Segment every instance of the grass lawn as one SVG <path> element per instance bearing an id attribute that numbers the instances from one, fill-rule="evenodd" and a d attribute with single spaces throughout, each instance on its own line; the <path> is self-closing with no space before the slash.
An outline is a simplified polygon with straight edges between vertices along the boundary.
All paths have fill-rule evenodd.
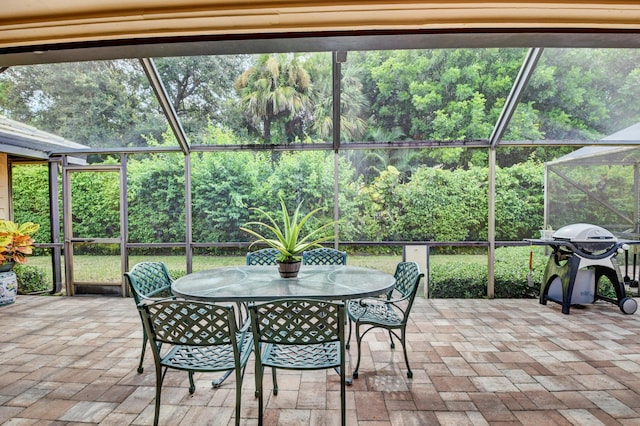
<path id="1" fill-rule="evenodd" d="M 75 255 L 74 260 L 74 277 L 77 282 L 120 282 L 122 275 L 119 256 L 81 256 Z M 376 256 L 362 256 L 348 255 L 348 265 L 367 267 L 393 274 L 396 264 L 402 260 L 401 256 L 388 255 Z M 193 270 L 197 271 L 219 267 L 245 264 L 245 256 L 193 256 Z M 141 261 L 163 261 L 171 271 L 186 271 L 186 258 L 182 256 L 131 256 L 129 260 L 130 267 Z M 455 262 L 486 264 L 488 258 L 483 255 L 431 255 L 430 260 L 431 264 L 443 264 Z M 51 277 L 51 258 L 46 256 L 31 256 L 27 263 L 31 265 L 41 267 Z"/>

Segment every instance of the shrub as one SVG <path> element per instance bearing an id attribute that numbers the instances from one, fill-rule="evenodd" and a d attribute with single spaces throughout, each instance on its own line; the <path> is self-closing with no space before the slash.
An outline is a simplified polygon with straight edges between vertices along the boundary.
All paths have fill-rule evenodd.
<path id="1" fill-rule="evenodd" d="M 533 275 L 534 285 L 530 287 L 527 278 L 529 270 L 529 253 L 532 247 L 508 247 L 496 249 L 496 258 L 494 274 L 495 292 L 495 298 L 538 298 L 540 285 L 546 264 L 547 258 L 542 247 L 533 247 L 534 255 Z M 486 298 L 488 269 L 487 265 L 480 265 L 453 261 L 448 263 L 432 265 L 430 272 L 430 296 L 436 298 Z"/>
<path id="2" fill-rule="evenodd" d="M 535 298 L 539 297 L 541 283 L 548 257 L 544 253 L 544 247 L 509 247 L 499 248 L 496 250 L 495 275 L 495 298 Z M 529 255 L 532 249 L 534 253 L 533 258 L 534 261 L 532 274 L 534 283 L 533 286 L 529 286 L 527 276 L 529 272 Z"/>
<path id="3" fill-rule="evenodd" d="M 441 265 L 432 265 L 430 272 L 430 296 L 436 298 L 482 298 L 486 296 L 487 276 L 487 267 L 466 263 L 452 263 L 454 262 Z"/>
<path id="4" fill-rule="evenodd" d="M 617 295 L 613 284 L 608 277 L 602 276 L 598 283 L 598 295 L 606 297 L 613 299 L 617 299 Z M 635 292 L 629 289 L 625 289 L 625 297 L 635 297 Z"/>
<path id="5" fill-rule="evenodd" d="M 51 290 L 49 279 L 47 278 L 46 273 L 43 269 L 35 266 L 29 265 L 16 264 L 13 269 L 16 275 L 18 284 L 18 294 L 28 294 L 45 292 Z"/>
<path id="6" fill-rule="evenodd" d="M 173 280 L 177 279 L 186 275 L 186 271 L 182 270 L 173 269 L 169 269 L 169 274 Z"/>
<path id="7" fill-rule="evenodd" d="M 548 259 L 548 254 L 545 254 L 545 248 L 540 246 L 532 247 L 505 247 L 496 249 L 495 276 L 495 298 L 539 298 L 541 284 Z M 487 285 L 487 266 L 452 261 L 444 264 L 432 264 L 430 271 L 430 296 L 434 298 L 485 298 Z M 610 280 L 606 277 L 602 277 L 598 284 L 598 291 L 600 295 L 611 298 L 616 300 L 616 293 Z M 533 286 L 529 286 L 527 277 L 529 270 L 529 253 L 533 249 Z M 627 291 L 625 296 L 632 297 L 631 292 Z"/>

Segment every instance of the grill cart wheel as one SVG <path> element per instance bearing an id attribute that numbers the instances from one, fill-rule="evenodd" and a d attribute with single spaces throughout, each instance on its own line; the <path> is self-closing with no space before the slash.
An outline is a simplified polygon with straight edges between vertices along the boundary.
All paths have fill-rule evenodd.
<path id="1" fill-rule="evenodd" d="M 626 314 L 632 314 L 636 312 L 638 306 L 636 301 L 632 298 L 626 297 L 619 302 L 619 306 L 621 311 Z"/>

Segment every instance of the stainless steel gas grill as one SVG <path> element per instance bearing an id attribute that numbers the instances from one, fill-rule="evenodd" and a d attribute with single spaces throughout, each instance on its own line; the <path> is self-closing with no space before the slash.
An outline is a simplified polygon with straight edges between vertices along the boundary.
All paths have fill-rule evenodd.
<path id="1" fill-rule="evenodd" d="M 604 228 L 595 225 L 579 223 L 563 227 L 554 232 L 551 239 L 537 239 L 525 240 L 535 245 L 549 245 L 553 250 L 548 260 L 540 290 L 540 303 L 544 305 L 550 300 L 561 304 L 563 314 L 569 314 L 571 305 L 582 305 L 601 300 L 616 304 L 624 314 L 633 314 L 637 309 L 637 302 L 632 298 L 626 297 L 624 283 L 615 257 L 629 248 L 630 241 L 619 241 L 614 235 Z M 598 289 L 598 283 L 601 277 L 607 277 L 612 284 L 616 294 L 616 299 L 599 294 Z"/>

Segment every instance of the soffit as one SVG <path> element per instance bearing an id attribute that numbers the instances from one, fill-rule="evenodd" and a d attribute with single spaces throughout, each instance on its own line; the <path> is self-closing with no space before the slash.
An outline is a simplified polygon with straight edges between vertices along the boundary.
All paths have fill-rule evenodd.
<path id="1" fill-rule="evenodd" d="M 586 1 L 473 2 L 419 1 L 408 3 L 385 1 L 247 1 L 103 0 L 24 0 L 4 5 L 0 25 L 0 55 L 11 54 L 1 65 L 77 60 L 71 53 L 82 47 L 85 59 L 106 59 L 116 57 L 142 57 L 171 55 L 175 52 L 195 54 L 259 52 L 263 51 L 296 50 L 379 49 L 392 44 L 397 48 L 505 46 L 509 47 L 594 46 L 598 43 L 635 47 L 640 43 L 636 32 L 640 30 L 640 5 L 633 1 L 602 2 Z M 34 52 L 38 55 L 31 58 L 14 55 Z M 251 47 L 244 46 L 242 41 L 248 41 Z M 140 49 L 152 53 L 141 55 Z M 354 41 L 354 36 L 366 37 Z"/>

